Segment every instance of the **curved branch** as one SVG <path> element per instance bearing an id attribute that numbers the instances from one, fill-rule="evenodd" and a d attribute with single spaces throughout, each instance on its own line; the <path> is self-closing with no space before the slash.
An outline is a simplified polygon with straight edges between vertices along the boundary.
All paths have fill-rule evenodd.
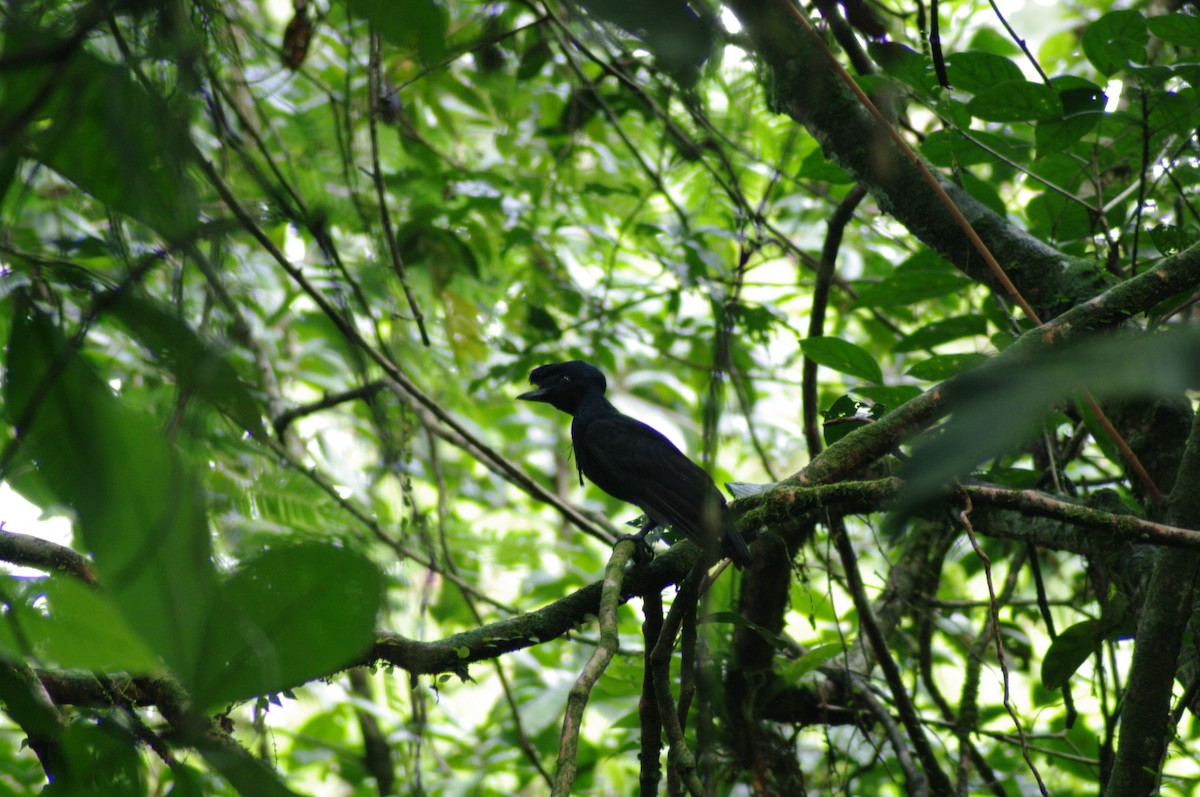
<path id="1" fill-rule="evenodd" d="M 50 571 L 57 571 L 72 575 L 89 585 L 97 585 L 97 575 L 91 561 L 72 549 L 34 536 L 8 531 L 3 528 L 4 522 L 0 520 L 0 560 L 21 566 L 25 566 Z"/>
<path id="2" fill-rule="evenodd" d="M 621 589 L 626 565 L 635 553 L 638 543 L 630 539 L 624 539 L 615 547 L 606 567 L 602 588 L 599 613 L 600 641 L 569 693 L 564 719 L 552 795 L 563 796 L 570 795 L 577 769 L 576 755 L 584 711 L 593 688 L 617 651 L 619 644 L 617 621 L 617 609 L 622 602 Z"/>
<path id="3" fill-rule="evenodd" d="M 917 168 L 904 155 L 883 126 L 860 104 L 812 37 L 808 36 L 793 16 L 791 3 L 756 0 L 730 0 L 729 4 L 771 73 L 768 83 L 768 105 L 802 123 L 821 144 L 825 154 L 840 165 L 871 192 L 882 211 L 894 217 L 922 241 L 970 277 L 1002 294 L 1006 291 Z M 941 177 L 937 180 L 1024 297 L 1041 318 L 1050 318 L 1097 293 L 1112 282 L 1112 277 L 1091 260 L 1068 256 L 1020 229 Z"/>
<path id="4" fill-rule="evenodd" d="M 867 192 L 859 185 L 855 185 L 837 206 L 829 220 L 826 236 L 822 248 L 813 295 L 808 334 L 809 339 L 823 336 L 825 315 L 840 248 L 845 228 L 852 219 L 855 211 Z M 802 380 L 802 399 L 803 427 L 810 458 L 815 458 L 823 447 L 817 419 L 818 414 L 817 363 L 807 356 L 804 361 Z"/>
<path id="5" fill-rule="evenodd" d="M 595 582 L 540 609 L 521 615 L 501 620 L 433 642 L 418 642 L 390 632 L 380 632 L 372 648 L 352 664 L 369 664 L 380 662 L 399 667 L 414 675 L 452 672 L 466 679 L 468 665 L 558 638 L 570 632 L 599 611 L 602 582 Z M 622 601 L 638 595 L 656 592 L 683 580 L 700 551 L 689 543 L 680 543 L 645 566 L 635 567 L 626 574 L 621 590 Z"/>

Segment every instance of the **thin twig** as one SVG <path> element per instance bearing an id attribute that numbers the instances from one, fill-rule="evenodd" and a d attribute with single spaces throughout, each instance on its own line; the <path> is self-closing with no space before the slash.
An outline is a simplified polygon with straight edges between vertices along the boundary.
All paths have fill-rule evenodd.
<path id="1" fill-rule="evenodd" d="M 1041 66 L 1034 56 L 1029 50 L 1025 40 L 1018 36 L 1007 20 L 994 0 L 988 0 L 997 17 L 1009 35 L 1026 56 L 1029 61 L 1042 80 L 1047 86 L 1051 86 L 1050 80 Z"/>
<path id="2" fill-rule="evenodd" d="M 702 797 L 704 789 L 697 775 L 695 758 L 687 745 L 671 693 L 670 684 L 670 664 L 675 639 L 681 625 L 684 612 L 695 612 L 699 594 L 699 587 L 706 574 L 705 558 L 702 554 L 696 560 L 690 572 L 681 585 L 672 605 L 651 655 L 654 694 L 669 744 L 669 760 L 673 773 L 681 779 L 691 797 Z"/>
<path id="3" fill-rule="evenodd" d="M 841 517 L 827 512 L 827 526 L 832 541 L 841 559 L 846 584 L 858 612 L 861 632 L 866 638 L 889 687 L 895 707 L 922 767 L 910 773 L 916 777 L 906 783 L 909 794 L 915 796 L 931 794 L 943 797 L 953 794 L 953 787 L 948 777 L 942 770 L 922 727 L 920 718 L 903 682 L 902 674 L 888 647 L 887 641 L 879 625 L 859 571 L 857 556 Z"/>
<path id="4" fill-rule="evenodd" d="M 807 338 L 811 339 L 823 336 L 825 316 L 832 280 L 836 270 L 837 258 L 844 232 L 861 200 L 866 196 L 866 190 L 857 183 L 836 207 L 828 222 L 828 227 L 820 258 L 814 290 Z M 810 458 L 815 458 L 823 447 L 817 420 L 819 410 L 816 379 L 817 373 L 817 363 L 809 357 L 805 357 L 803 369 L 802 398 L 803 426 Z"/>
<path id="5" fill-rule="evenodd" d="M 998 660 L 1002 675 L 1003 697 L 1003 705 L 1011 718 L 1017 731 L 1024 760 L 1035 779 L 1043 796 L 1048 797 L 1049 792 L 1038 770 L 1031 757 L 1023 726 L 1013 706 L 1010 689 L 1010 676 L 1002 642 L 999 609 L 992 577 L 991 562 L 979 544 L 969 517 L 973 507 L 969 495 L 963 494 L 964 506 L 958 517 L 967 534 L 972 547 L 983 566 L 986 581 L 991 602 L 991 623 Z"/>
<path id="6" fill-rule="evenodd" d="M 619 644 L 617 610 L 622 601 L 622 586 L 626 566 L 636 552 L 637 543 L 630 539 L 624 539 L 615 546 L 605 570 L 599 612 L 600 641 L 569 692 L 563 725 L 552 793 L 552 797 L 570 797 L 577 769 L 577 749 L 583 714 L 593 688 L 617 651 Z"/>
<path id="7" fill-rule="evenodd" d="M 404 262 L 393 230 L 379 153 L 377 122 L 380 81 L 381 45 L 378 32 L 372 31 L 370 38 L 370 58 L 368 70 L 368 113 L 374 185 L 376 190 L 381 223 L 393 269 L 396 273 L 419 331 L 423 345 L 428 348 L 432 345 L 424 323 L 424 317 L 418 305 L 408 280 Z"/>

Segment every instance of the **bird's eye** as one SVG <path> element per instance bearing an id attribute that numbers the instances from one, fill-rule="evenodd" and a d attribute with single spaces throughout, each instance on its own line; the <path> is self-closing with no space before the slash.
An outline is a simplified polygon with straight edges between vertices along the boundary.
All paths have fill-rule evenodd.
<path id="1" fill-rule="evenodd" d="M 571 380 L 569 375 L 563 375 L 561 379 L 561 382 L 565 383 L 569 383 Z"/>

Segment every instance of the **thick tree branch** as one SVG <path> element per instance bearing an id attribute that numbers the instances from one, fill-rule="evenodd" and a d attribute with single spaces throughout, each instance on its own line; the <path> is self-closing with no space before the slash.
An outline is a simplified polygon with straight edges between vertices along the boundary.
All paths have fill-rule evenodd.
<path id="1" fill-rule="evenodd" d="M 997 363 L 1019 361 L 1057 346 L 1079 340 L 1097 331 L 1114 327 L 1178 293 L 1200 285 L 1200 243 L 1162 261 L 1153 269 L 1119 284 L 1025 333 L 993 359 Z M 963 379 L 954 377 L 934 387 L 892 411 L 879 421 L 855 431 L 828 448 L 785 482 L 809 485 L 834 482 L 855 474 L 949 411 L 947 402 Z"/>
<path id="2" fill-rule="evenodd" d="M 88 559 L 74 550 L 34 536 L 12 532 L 3 529 L 3 522 L 0 520 L 0 561 L 4 561 L 17 565 L 70 574 L 90 585 L 97 584 L 97 576 L 94 568 Z"/>
<path id="3" fill-rule="evenodd" d="M 988 285 L 1001 294 L 1006 292 L 915 166 L 908 161 L 884 128 L 858 101 L 816 43 L 793 18 L 790 3 L 773 0 L 732 0 L 727 4 L 736 14 L 770 72 L 767 88 L 769 106 L 803 124 L 822 145 L 823 151 L 870 191 L 881 209 L 898 220 L 917 237 L 973 279 Z M 1049 319 L 1103 289 L 1113 279 L 1093 261 L 1067 256 L 1010 223 L 943 178 L 941 185 L 1038 315 Z"/>
<path id="4" fill-rule="evenodd" d="M 451 672 L 467 678 L 467 665 L 558 638 L 578 627 L 588 615 L 595 616 L 599 611 L 602 582 L 595 582 L 543 608 L 521 615 L 505 619 L 433 642 L 420 642 L 387 632 L 381 632 L 370 650 L 354 664 L 384 663 L 400 667 L 413 675 L 433 674 Z M 692 544 L 678 544 L 646 565 L 634 567 L 625 577 L 621 591 L 622 600 L 651 592 L 659 592 L 671 584 L 679 584 L 700 552 Z"/>
<path id="5" fill-rule="evenodd" d="M 1196 578 L 1200 565 L 1200 554 L 1189 552 L 1185 554 L 1163 549 L 1158 552 L 1145 601 L 1145 610 L 1137 632 L 1128 689 L 1121 718 L 1119 744 L 1112 774 L 1105 792 L 1106 797 L 1131 797 L 1156 792 L 1168 741 L 1172 738 L 1170 702 L 1183 635 L 1195 607 Z M 1168 505 L 1167 521 L 1200 526 L 1200 491 L 1195 487 L 1200 481 L 1200 417 L 1198 413 L 1193 422 L 1193 427 Z"/>
<path id="6" fill-rule="evenodd" d="M 1102 531 L 1123 542 L 1200 550 L 1200 531 L 1150 521 L 1131 515 L 1118 514 L 1095 509 L 1034 490 L 1014 490 L 983 484 L 964 484 L 958 489 L 978 505 L 998 509 L 1014 510 L 1026 516 L 1048 518 L 1066 524 Z M 770 528 L 782 523 L 795 523 L 824 508 L 836 507 L 843 514 L 866 514 L 894 507 L 904 488 L 903 480 L 894 477 L 873 481 L 849 482 L 806 488 L 785 484 L 763 494 L 738 501 L 738 508 L 751 507 L 743 516 L 743 524 L 751 535 L 755 527 Z M 946 501 L 953 503 L 954 492 L 946 491 Z M 1054 548 L 1052 541 L 1046 540 L 1043 544 Z"/>

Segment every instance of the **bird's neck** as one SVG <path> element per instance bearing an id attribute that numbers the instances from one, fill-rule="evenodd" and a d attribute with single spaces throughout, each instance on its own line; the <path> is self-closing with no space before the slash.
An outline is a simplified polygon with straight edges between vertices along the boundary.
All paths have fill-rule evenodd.
<path id="1" fill-rule="evenodd" d="M 620 414 L 617 409 L 606 399 L 602 393 L 596 392 L 583 395 L 575 409 L 574 415 L 577 420 L 587 421 L 601 417 Z"/>

